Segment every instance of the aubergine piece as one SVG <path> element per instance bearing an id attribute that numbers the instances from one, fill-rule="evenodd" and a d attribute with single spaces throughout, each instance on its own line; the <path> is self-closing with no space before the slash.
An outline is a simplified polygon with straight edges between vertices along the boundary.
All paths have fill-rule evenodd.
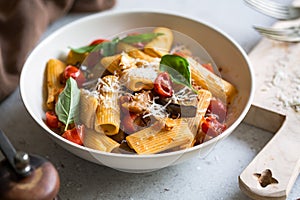
<path id="1" fill-rule="evenodd" d="M 190 105 L 182 105 L 174 103 L 170 103 L 166 108 L 167 112 L 169 112 L 170 113 L 172 118 L 182 117 L 186 117 L 186 118 L 190 117 L 194 117 L 196 116 L 197 108 L 196 106 Z"/>
<path id="2" fill-rule="evenodd" d="M 188 118 L 191 117 L 195 117 L 196 115 L 197 109 L 196 105 L 188 105 L 176 103 L 171 102 L 171 103 L 168 104 L 166 108 L 167 112 L 169 113 L 172 118 L 184 117 Z M 168 98 L 160 98 L 156 100 L 156 103 L 163 105 L 165 105 L 171 100 Z"/>

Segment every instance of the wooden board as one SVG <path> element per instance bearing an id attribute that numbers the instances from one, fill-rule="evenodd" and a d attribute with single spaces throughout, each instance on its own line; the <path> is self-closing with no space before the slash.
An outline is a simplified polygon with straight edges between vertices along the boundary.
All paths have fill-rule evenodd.
<path id="1" fill-rule="evenodd" d="M 266 126 L 266 129 L 275 131 L 275 135 L 253 160 L 244 170 L 239 177 L 239 183 L 241 190 L 254 199 L 286 199 L 300 171 L 300 43 L 286 43 L 274 41 L 263 38 L 249 54 L 255 72 L 256 84 L 256 89 L 254 101 L 254 107 L 246 120 L 253 124 L 258 124 L 262 127 Z M 274 27 L 284 27 L 292 25 L 300 25 L 300 19 L 298 20 L 277 22 Z M 273 111 L 265 115 L 259 107 Z M 300 5 L 300 0 L 296 0 L 293 4 Z M 261 185 L 260 181 L 266 183 Z M 276 116 L 278 117 L 270 117 L 270 115 Z"/>

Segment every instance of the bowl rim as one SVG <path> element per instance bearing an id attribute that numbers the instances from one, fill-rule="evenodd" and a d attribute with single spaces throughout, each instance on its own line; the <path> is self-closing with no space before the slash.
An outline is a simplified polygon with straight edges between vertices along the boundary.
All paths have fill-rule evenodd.
<path id="1" fill-rule="evenodd" d="M 248 56 L 242 47 L 230 36 L 222 30 L 215 26 L 209 23 L 204 20 L 197 19 L 193 17 L 176 12 L 167 10 L 146 10 L 116 11 L 114 10 L 91 14 L 81 18 L 75 20 L 59 28 L 39 42 L 35 47 L 30 53 L 25 62 L 22 69 L 19 83 L 21 99 L 27 111 L 37 124 L 43 128 L 47 133 L 56 138 L 64 143 L 73 147 L 78 148 L 89 153 L 92 153 L 101 155 L 106 156 L 138 159 L 143 158 L 157 158 L 181 155 L 192 151 L 196 151 L 214 143 L 214 145 L 223 138 L 228 136 L 241 122 L 244 118 L 249 110 L 254 98 L 255 82 L 254 71 L 252 65 Z M 217 32 L 229 41 L 239 52 L 242 56 L 246 63 L 248 67 L 251 82 L 250 87 L 250 92 L 249 97 L 244 108 L 241 113 L 235 121 L 221 134 L 215 137 L 210 140 L 196 146 L 186 149 L 170 152 L 163 153 L 142 155 L 134 154 L 125 154 L 106 152 L 101 151 L 92 149 L 84 146 L 78 145 L 60 136 L 54 132 L 48 127 L 44 124 L 39 123 L 41 119 L 35 115 L 33 111 L 30 108 L 30 103 L 24 98 L 26 91 L 24 85 L 25 79 L 24 74 L 28 67 L 28 63 L 32 58 L 47 41 L 55 37 L 66 29 L 73 26 L 95 18 L 107 17 L 121 15 L 140 15 L 142 14 L 146 14 L 157 15 L 155 14 L 184 18 L 182 19 L 193 21 L 207 27 L 213 31 Z"/>

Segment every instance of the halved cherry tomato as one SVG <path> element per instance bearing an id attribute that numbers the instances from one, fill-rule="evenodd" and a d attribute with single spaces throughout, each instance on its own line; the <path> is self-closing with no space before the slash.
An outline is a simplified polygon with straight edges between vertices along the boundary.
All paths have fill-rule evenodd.
<path id="1" fill-rule="evenodd" d="M 149 117 L 144 118 L 143 115 L 139 115 L 135 113 L 131 112 L 129 112 L 123 116 L 122 119 L 122 125 L 123 131 L 127 134 L 131 134 L 137 131 L 144 129 L 145 127 L 149 127 L 153 122 L 153 121 L 154 120 Z"/>
<path id="2" fill-rule="evenodd" d="M 126 103 L 130 102 L 131 98 L 129 95 L 125 95 L 121 96 L 119 101 L 120 103 L 121 110 L 123 114 L 128 114 L 129 112 L 130 111 L 126 108 L 122 106 L 125 102 Z"/>
<path id="3" fill-rule="evenodd" d="M 93 41 L 88 45 L 91 46 L 96 45 L 102 43 L 106 41 L 107 41 L 109 40 L 101 39 L 97 39 Z"/>
<path id="4" fill-rule="evenodd" d="M 129 113 L 125 115 L 122 120 L 123 130 L 126 134 L 130 134 L 135 132 L 136 130 L 137 132 L 137 127 L 134 122 L 134 121 L 137 117 L 138 116 L 134 113 Z"/>
<path id="5" fill-rule="evenodd" d="M 47 111 L 46 114 L 46 125 L 50 128 L 58 128 L 59 123 L 57 115 L 56 116 L 55 112 L 51 111 Z"/>
<path id="6" fill-rule="evenodd" d="M 76 81 L 78 85 L 78 87 L 82 87 L 82 85 L 85 81 L 85 77 L 81 70 L 78 68 L 74 66 L 70 65 L 69 65 L 65 68 L 64 73 L 64 75 L 63 76 L 65 80 L 66 80 L 71 77 L 76 80 Z"/>
<path id="7" fill-rule="evenodd" d="M 214 73 L 214 70 L 212 65 L 210 64 L 212 63 L 205 63 L 207 64 L 203 64 L 201 65 L 210 71 L 210 72 Z"/>
<path id="8" fill-rule="evenodd" d="M 224 103 L 220 100 L 216 99 L 212 99 L 210 102 L 210 104 L 207 110 L 207 114 L 209 115 L 213 114 L 211 115 L 216 115 L 216 119 L 220 122 L 221 122 L 221 123 L 225 121 L 227 113 L 227 109 Z"/>
<path id="9" fill-rule="evenodd" d="M 222 123 L 219 122 L 216 118 L 212 116 L 207 116 L 209 117 L 205 117 L 204 120 L 201 125 L 201 128 L 203 132 L 210 136 L 215 137 L 222 133 L 226 128 L 226 125 Z"/>
<path id="10" fill-rule="evenodd" d="M 176 52 L 173 53 L 173 54 L 181 57 L 186 58 L 187 56 L 184 52 L 178 51 Z"/>
<path id="11" fill-rule="evenodd" d="M 79 145 L 83 145 L 83 135 L 84 127 L 83 125 L 79 125 L 70 130 L 65 131 L 62 135 L 62 137 L 66 138 L 66 139 Z"/>
<path id="12" fill-rule="evenodd" d="M 173 93 L 172 83 L 169 74 L 166 72 L 161 72 L 157 77 L 154 82 L 154 90 L 159 96 L 164 97 L 171 97 Z"/>

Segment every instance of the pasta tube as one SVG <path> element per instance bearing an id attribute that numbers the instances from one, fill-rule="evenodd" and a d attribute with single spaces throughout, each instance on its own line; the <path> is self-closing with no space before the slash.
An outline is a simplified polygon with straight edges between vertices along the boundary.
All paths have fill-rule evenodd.
<path id="1" fill-rule="evenodd" d="M 152 62 L 156 60 L 156 58 L 152 57 L 137 49 L 134 49 L 128 52 L 129 57 L 130 56 L 134 58 L 135 58 L 149 62 Z"/>
<path id="2" fill-rule="evenodd" d="M 144 51 L 145 53 L 153 57 L 161 57 L 166 54 L 169 53 L 170 50 L 173 42 L 173 34 L 171 30 L 167 28 L 161 27 L 159 27 L 153 30 L 154 33 L 160 33 L 164 34 L 157 37 L 150 42 L 145 46 Z"/>
<path id="3" fill-rule="evenodd" d="M 54 109 L 55 103 L 58 95 L 62 88 L 64 87 L 62 83 L 61 85 L 60 79 L 61 75 L 66 67 L 66 64 L 59 60 L 55 59 L 51 59 L 47 62 L 46 71 L 46 76 L 47 96 L 46 105 L 47 109 L 52 110 Z"/>
<path id="4" fill-rule="evenodd" d="M 112 56 L 102 58 L 100 62 L 110 73 L 115 74 L 115 73 L 119 75 L 122 74 L 123 71 L 130 68 L 136 68 L 135 61 L 135 60 L 126 53 L 121 53 L 123 54 L 120 54 Z"/>
<path id="5" fill-rule="evenodd" d="M 120 122 L 120 112 L 118 92 L 119 88 L 119 84 L 118 79 L 116 76 L 112 75 L 108 75 L 103 78 L 99 86 L 100 97 L 99 100 L 99 104 L 96 110 L 95 130 L 98 132 L 103 132 L 107 135 L 114 135 L 118 133 L 119 132 Z"/>
<path id="6" fill-rule="evenodd" d="M 222 100 L 223 102 L 230 103 L 233 101 L 233 98 L 237 92 L 236 88 L 230 83 L 226 81 L 220 77 L 211 72 L 205 68 L 199 63 L 192 58 L 191 57 L 187 57 L 187 59 L 190 65 L 191 69 L 191 75 L 192 79 L 196 84 L 201 86 L 204 90 L 205 89 L 209 90 L 212 94 L 214 96 Z"/>
<path id="7" fill-rule="evenodd" d="M 148 62 L 151 62 L 155 60 L 155 58 L 150 56 L 147 54 L 146 54 L 142 51 L 141 51 L 138 49 L 128 44 L 120 42 L 118 45 L 118 51 L 125 52 L 130 56 L 133 58 L 144 60 Z"/>
<path id="8" fill-rule="evenodd" d="M 153 89 L 154 85 L 154 81 L 157 76 L 157 72 L 151 68 L 131 68 L 133 69 L 125 70 L 120 80 L 127 88 L 134 92 L 143 90 L 149 90 Z"/>
<path id="9" fill-rule="evenodd" d="M 88 128 L 86 129 L 85 130 L 85 135 L 84 133 L 83 143 L 86 147 L 106 152 L 110 152 L 115 148 L 119 147 L 120 144 L 104 134 L 105 133 L 100 133 Z"/>
<path id="10" fill-rule="evenodd" d="M 176 124 L 171 130 L 165 129 L 158 130 L 157 126 L 155 125 L 152 126 L 137 132 L 126 137 L 127 142 L 129 146 L 135 150 L 139 154 L 152 154 L 157 153 L 173 148 L 187 144 L 191 144 L 194 137 L 189 128 L 188 123 L 180 119 L 174 120 Z"/>
<path id="11" fill-rule="evenodd" d="M 210 91 L 204 89 L 200 89 L 198 92 L 198 100 L 197 107 L 196 116 L 192 118 L 186 118 L 186 120 L 190 129 L 194 136 L 197 134 L 202 117 L 203 118 L 210 103 L 210 101 L 212 97 L 212 95 Z"/>
<path id="12" fill-rule="evenodd" d="M 128 52 L 132 50 L 137 49 L 137 48 L 129 44 L 123 42 L 119 42 L 117 46 L 117 51 L 120 52 Z"/>
<path id="13" fill-rule="evenodd" d="M 102 58 L 100 62 L 104 67 L 105 68 L 111 73 L 114 74 L 115 72 L 119 72 L 120 71 L 119 66 L 119 65 L 121 58 L 121 54 L 116 54 L 118 55 L 109 56 Z"/>
<path id="14" fill-rule="evenodd" d="M 80 111 L 79 113 L 80 117 L 80 121 L 88 128 L 94 128 L 96 110 L 98 105 L 98 98 L 90 92 L 87 90 L 81 89 L 80 98 Z"/>
<path id="15" fill-rule="evenodd" d="M 90 53 L 77 53 L 71 50 L 70 50 L 67 56 L 67 64 L 72 65 L 77 65 L 81 64 L 84 60 L 89 54 Z"/>
<path id="16" fill-rule="evenodd" d="M 128 78 L 128 80 L 125 85 L 126 85 L 126 87 L 132 91 L 140 91 L 144 89 L 145 90 L 149 90 L 153 89 L 154 85 L 153 81 L 149 79 L 140 77 L 133 77 L 127 76 Z"/>

